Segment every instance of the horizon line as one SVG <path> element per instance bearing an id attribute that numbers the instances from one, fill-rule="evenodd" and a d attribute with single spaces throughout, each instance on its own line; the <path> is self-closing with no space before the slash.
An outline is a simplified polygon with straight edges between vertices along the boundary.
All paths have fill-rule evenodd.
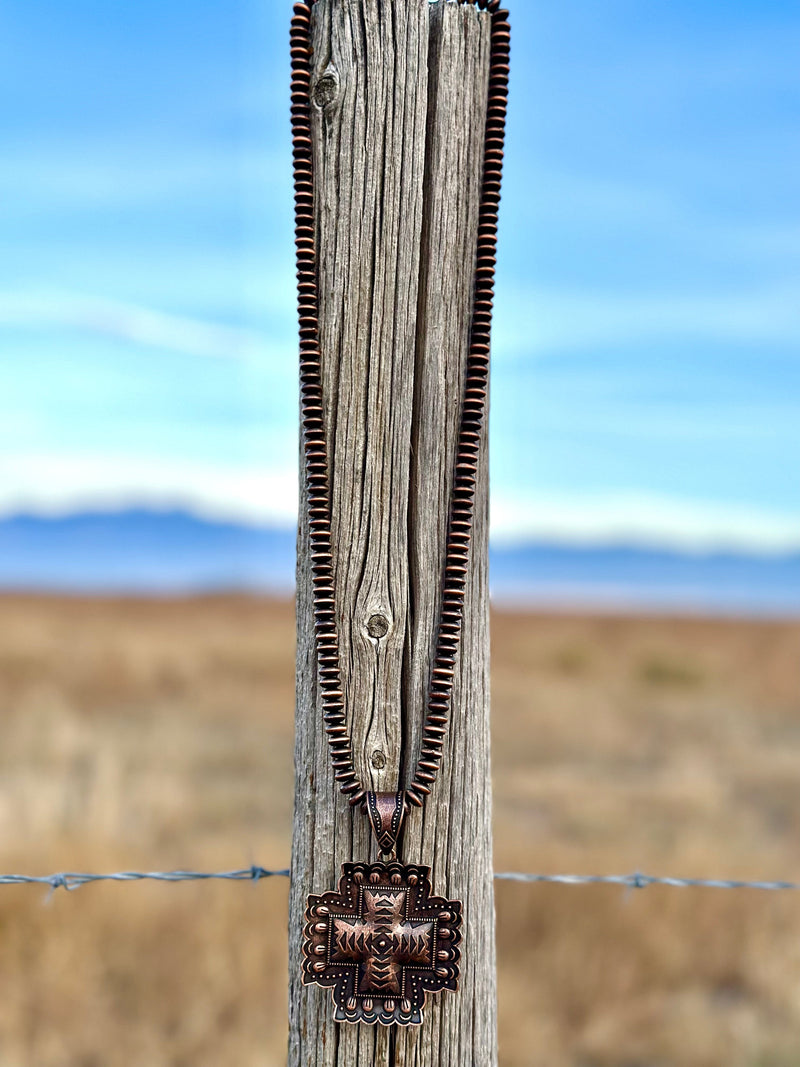
<path id="1" fill-rule="evenodd" d="M 672 555 L 689 558 L 736 557 L 758 560 L 785 559 L 800 556 L 800 529 L 795 537 L 748 538 L 741 533 L 690 536 L 633 522 L 627 529 L 622 522 L 578 529 L 571 522 L 560 526 L 551 520 L 538 527 L 532 523 L 514 530 L 494 528 L 489 536 L 492 550 L 511 553 L 532 548 L 551 548 L 579 552 L 602 551 L 623 551 Z M 171 516 L 187 518 L 201 524 L 234 526 L 245 530 L 271 532 L 294 536 L 298 519 L 284 512 L 250 511 L 228 506 L 178 497 L 145 496 L 121 499 L 110 495 L 76 501 L 72 504 L 26 500 L 0 504 L 0 525 L 22 520 L 52 523 L 81 518 L 119 518 L 136 513 L 165 518 Z"/>

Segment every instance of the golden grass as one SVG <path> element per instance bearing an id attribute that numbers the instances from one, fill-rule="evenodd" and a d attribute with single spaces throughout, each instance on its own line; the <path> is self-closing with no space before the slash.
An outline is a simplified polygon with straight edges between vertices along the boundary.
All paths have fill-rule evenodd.
<path id="1" fill-rule="evenodd" d="M 286 865 L 289 849 L 293 714 L 293 615 L 291 605 L 233 596 L 182 601 L 114 601 L 8 597 L 0 599 L 0 868 L 44 873 L 70 866 L 94 871 L 130 867 Z M 509 615 L 495 615 L 493 664 L 496 866 L 504 869 L 800 878 L 800 624 Z M 800 1064 L 800 896 L 652 889 L 640 894 L 605 888 L 500 886 L 498 890 L 501 1062 L 506 1067 L 789 1067 Z M 259 885 L 95 886 L 71 895 L 32 888 L 0 888 L 0 1067 L 220 1067 L 263 1067 L 284 1062 L 287 885 L 274 879 Z"/>

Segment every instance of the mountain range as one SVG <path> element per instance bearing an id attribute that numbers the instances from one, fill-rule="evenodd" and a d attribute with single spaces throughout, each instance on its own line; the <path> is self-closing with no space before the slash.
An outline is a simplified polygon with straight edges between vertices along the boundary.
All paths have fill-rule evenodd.
<path id="1" fill-rule="evenodd" d="M 84 512 L 55 517 L 20 514 L 0 519 L 0 589 L 121 594 L 172 594 L 232 590 L 290 594 L 294 579 L 295 531 L 288 529 L 209 520 L 184 511 L 131 508 L 127 510 Z M 800 613 L 800 554 L 762 556 L 731 553 L 694 554 L 624 545 L 578 547 L 571 545 L 533 542 L 511 546 L 498 544 L 491 549 L 492 596 L 510 606 L 529 606 L 790 615 Z"/>

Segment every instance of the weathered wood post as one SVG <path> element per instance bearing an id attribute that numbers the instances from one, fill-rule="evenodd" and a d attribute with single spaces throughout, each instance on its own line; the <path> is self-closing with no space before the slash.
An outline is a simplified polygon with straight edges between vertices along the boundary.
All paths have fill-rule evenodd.
<path id="1" fill-rule="evenodd" d="M 421 0 L 318 0 L 312 10 L 312 139 L 324 411 L 331 472 L 331 514 L 335 588 L 343 685 L 358 775 L 373 791 L 394 791 L 417 759 L 435 639 L 458 426 L 469 340 L 490 61 L 491 15 L 470 3 Z M 298 547 L 296 785 L 290 917 L 290 1067 L 492 1067 L 497 1061 L 489 742 L 487 449 L 484 429 L 477 482 L 476 515 L 452 714 L 440 780 L 423 808 L 411 809 L 402 846 L 404 860 L 432 866 L 438 892 L 464 901 L 464 951 L 460 991 L 429 999 L 422 1028 L 336 1025 L 327 991 L 300 983 L 300 941 L 306 895 L 335 885 L 341 861 L 376 856 L 365 816 L 350 809 L 336 788 L 322 721 L 315 657 L 308 527 L 303 486 Z"/>

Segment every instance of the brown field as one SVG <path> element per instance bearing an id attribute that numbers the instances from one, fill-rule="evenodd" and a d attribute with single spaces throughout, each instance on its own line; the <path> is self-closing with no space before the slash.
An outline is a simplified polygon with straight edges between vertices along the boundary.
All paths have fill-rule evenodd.
<path id="1" fill-rule="evenodd" d="M 124 602 L 10 597 L 0 599 L 0 868 L 41 874 L 61 869 L 286 866 L 289 850 L 293 683 L 293 617 L 291 605 L 235 597 L 177 602 Z M 800 624 L 657 619 L 497 615 L 494 621 L 494 737 L 497 869 L 800 878 Z M 794 1067 L 800 1063 L 800 894 L 649 889 L 527 887 L 498 885 L 501 1063 L 506 1067 Z M 284 1062 L 287 883 L 277 878 L 260 884 L 90 886 L 74 893 L 0 887 L 0 1067 L 268 1067 Z"/>

